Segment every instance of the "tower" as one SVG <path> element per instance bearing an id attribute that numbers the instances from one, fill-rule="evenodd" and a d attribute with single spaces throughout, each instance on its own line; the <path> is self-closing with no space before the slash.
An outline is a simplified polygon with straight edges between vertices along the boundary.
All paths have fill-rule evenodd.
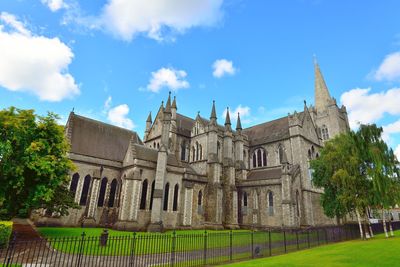
<path id="1" fill-rule="evenodd" d="M 346 108 L 343 105 L 340 109 L 337 105 L 336 99 L 332 98 L 330 94 L 324 78 L 321 71 L 320 67 L 316 59 L 314 59 L 315 86 L 315 107 L 310 110 L 313 118 L 318 129 L 321 139 L 325 141 L 331 138 L 340 133 L 345 132 L 349 130 L 349 126 Z"/>
<path id="2" fill-rule="evenodd" d="M 208 223 L 212 225 L 221 224 L 222 212 L 222 191 L 221 180 L 222 170 L 221 165 L 219 161 L 219 155 L 221 152 L 221 148 L 219 144 L 218 137 L 218 129 L 216 111 L 215 105 L 215 101 L 213 101 L 209 124 L 208 123 L 207 141 L 207 145 L 208 149 L 207 154 L 207 168 L 208 182 L 206 187 L 205 210 L 205 218 L 206 224 Z"/>
<path id="3" fill-rule="evenodd" d="M 146 121 L 146 128 L 145 132 L 144 141 L 146 141 L 148 137 L 148 135 L 150 131 L 152 124 L 152 120 L 151 111 L 150 111 Z"/>
<path id="4" fill-rule="evenodd" d="M 153 204 L 151 212 L 151 217 L 150 224 L 148 227 L 148 231 L 162 231 L 163 227 L 162 216 L 162 207 L 164 191 L 166 175 L 167 175 L 167 164 L 168 154 L 169 140 L 169 136 L 171 125 L 171 118 L 172 114 L 171 109 L 171 96 L 169 92 L 169 96 L 167 101 L 166 106 L 163 112 L 162 128 L 161 139 L 161 143 L 160 147 L 158 151 L 156 171 L 155 184 L 153 196 Z"/>

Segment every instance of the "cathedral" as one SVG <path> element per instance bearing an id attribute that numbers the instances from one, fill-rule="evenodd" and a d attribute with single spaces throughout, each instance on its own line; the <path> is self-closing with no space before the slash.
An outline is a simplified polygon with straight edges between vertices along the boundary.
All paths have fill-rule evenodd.
<path id="1" fill-rule="evenodd" d="M 210 115 L 207 119 L 198 114 L 194 119 L 179 113 L 175 97 L 162 103 L 153 119 L 150 112 L 146 122 L 146 129 L 142 139 L 134 132 L 71 113 L 65 128 L 65 134 L 71 145 L 69 156 L 78 169 L 71 174 L 70 189 L 81 209 L 71 210 L 69 216 L 57 217 L 39 216 L 35 218 L 37 224 L 76 226 L 96 226 L 130 230 L 161 231 L 165 229 L 228 229 L 274 227 L 296 227 L 335 224 L 335 220 L 326 217 L 320 204 L 321 189 L 313 186 L 309 161 L 319 156 L 319 151 L 326 141 L 338 134 L 350 130 L 345 106 L 339 108 L 335 99 L 330 94 L 318 65 L 315 62 L 315 106 L 308 106 L 304 102 L 304 110 L 270 121 L 243 129 L 238 113 L 236 126 L 231 124 L 230 113 L 226 111 L 226 117 L 223 123 L 218 122 L 215 101 L 210 106 Z"/>

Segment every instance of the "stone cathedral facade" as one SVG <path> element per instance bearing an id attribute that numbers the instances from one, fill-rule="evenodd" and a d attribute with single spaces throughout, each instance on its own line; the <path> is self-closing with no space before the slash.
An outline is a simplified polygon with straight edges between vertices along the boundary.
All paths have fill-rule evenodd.
<path id="1" fill-rule="evenodd" d="M 239 113 L 236 125 L 232 125 L 228 111 L 223 125 L 217 121 L 216 104 L 212 103 L 209 119 L 198 115 L 191 119 L 179 113 L 175 98 L 168 97 L 166 104 L 162 103 L 153 121 L 150 113 L 146 123 L 146 130 L 142 140 L 136 133 L 71 113 L 66 126 L 66 135 L 71 145 L 69 156 L 77 167 L 77 171 L 71 174 L 70 190 L 75 194 L 75 201 L 81 205 L 81 209 L 71 211 L 69 216 L 59 218 L 39 217 L 35 219 L 37 223 L 45 224 L 103 226 L 121 229 L 157 231 L 174 228 L 202 228 L 285 227 L 313 226 L 336 223 L 324 215 L 320 202 L 321 189 L 313 186 L 309 161 L 319 155 L 319 150 L 329 138 L 349 130 L 346 107 L 338 107 L 335 99 L 331 97 L 317 62 L 315 68 L 315 106 L 304 105 L 304 110 L 284 117 L 247 128 L 242 128 Z"/>

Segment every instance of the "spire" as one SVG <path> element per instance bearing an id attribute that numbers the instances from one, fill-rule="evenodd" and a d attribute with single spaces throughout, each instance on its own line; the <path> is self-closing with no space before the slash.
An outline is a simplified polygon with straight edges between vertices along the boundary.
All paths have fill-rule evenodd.
<path id="1" fill-rule="evenodd" d="M 315 79 L 315 105 L 316 109 L 320 111 L 325 109 L 328 105 L 331 100 L 331 97 L 322 74 L 318 63 L 315 57 L 314 58 Z"/>
<path id="2" fill-rule="evenodd" d="M 165 111 L 167 113 L 171 113 L 171 92 L 169 92 L 168 100 L 167 101 Z"/>
<path id="3" fill-rule="evenodd" d="M 174 97 L 172 105 L 172 108 L 177 110 L 176 97 L 175 95 Z"/>
<path id="4" fill-rule="evenodd" d="M 237 131 L 242 130 L 242 127 L 240 117 L 240 113 L 238 112 L 237 122 L 236 129 Z"/>
<path id="5" fill-rule="evenodd" d="M 148 116 L 146 122 L 148 122 L 152 123 L 152 120 L 151 111 L 150 111 Z"/>
<path id="6" fill-rule="evenodd" d="M 216 111 L 215 104 L 215 100 L 213 100 L 212 111 L 211 110 L 210 120 L 214 120 L 213 119 L 217 120 Z"/>
<path id="7" fill-rule="evenodd" d="M 225 128 L 229 130 L 231 129 L 231 122 L 229 112 L 229 107 L 227 107 L 226 117 L 225 122 Z"/>

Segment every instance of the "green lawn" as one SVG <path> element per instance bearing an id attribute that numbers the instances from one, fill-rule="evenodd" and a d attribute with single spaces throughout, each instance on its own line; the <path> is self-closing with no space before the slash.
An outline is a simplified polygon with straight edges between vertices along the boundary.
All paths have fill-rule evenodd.
<path id="1" fill-rule="evenodd" d="M 364 266 L 400 266 L 400 231 L 396 231 L 394 238 L 386 239 L 382 234 L 374 237 L 373 239 L 366 241 L 357 240 L 338 243 L 333 244 L 278 256 L 231 264 L 225 266 L 233 267 L 238 266 L 250 267 L 255 266 L 314 266 Z"/>
<path id="2" fill-rule="evenodd" d="M 74 254 L 79 253 L 80 249 L 83 254 L 90 255 L 129 255 L 133 250 L 135 254 L 144 254 L 163 253 L 170 252 L 173 246 L 171 236 L 174 232 L 170 231 L 163 233 L 154 233 L 138 232 L 133 240 L 133 233 L 123 231 L 109 230 L 109 239 L 106 247 L 100 247 L 98 243 L 98 238 L 103 230 L 100 228 L 74 228 L 52 227 L 38 227 L 40 234 L 49 239 L 50 245 L 56 249 L 64 252 Z M 265 244 L 269 242 L 269 232 L 254 232 L 252 237 L 251 231 L 245 230 L 238 230 L 232 231 L 232 238 L 229 230 L 213 231 L 207 231 L 206 236 L 204 230 L 180 230 L 176 232 L 175 252 L 183 251 L 202 250 L 206 241 L 207 248 L 229 247 L 231 241 L 233 247 L 250 246 L 253 237 L 254 244 Z M 279 242 L 284 240 L 283 233 L 271 233 L 271 242 Z M 81 247 L 79 242 L 72 242 L 70 238 L 75 237 L 77 241 L 83 231 L 86 235 Z M 287 233 L 286 240 L 294 240 L 297 235 Z M 304 234 L 299 238 L 305 238 Z"/>

